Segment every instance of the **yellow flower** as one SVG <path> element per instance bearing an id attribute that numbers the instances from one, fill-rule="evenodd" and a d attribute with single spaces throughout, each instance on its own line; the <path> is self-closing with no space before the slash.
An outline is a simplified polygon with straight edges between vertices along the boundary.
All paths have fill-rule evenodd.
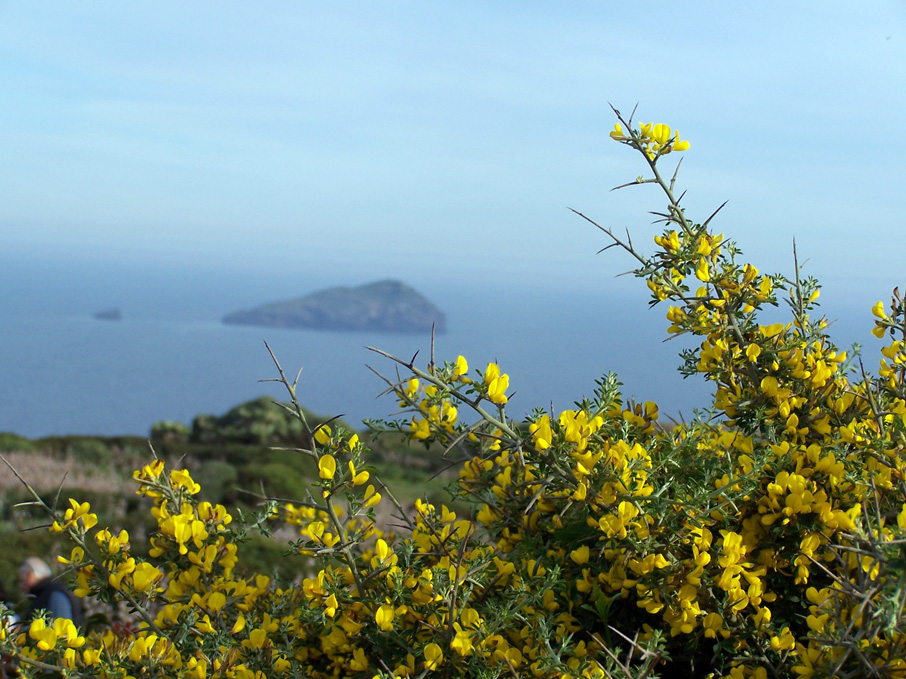
<path id="1" fill-rule="evenodd" d="M 195 629 L 196 629 L 203 634 L 209 634 L 214 631 L 214 625 L 211 624 L 211 617 L 206 612 L 195 624 Z"/>
<path id="2" fill-rule="evenodd" d="M 472 638 L 474 633 L 467 630 L 463 630 L 460 623 L 454 623 L 455 635 L 454 639 L 450 643 L 451 649 L 461 656 L 468 656 L 472 654 L 473 650 Z"/>
<path id="3" fill-rule="evenodd" d="M 430 424 L 427 419 L 423 418 L 417 420 L 413 418 L 410 423 L 411 438 L 422 440 L 429 438 L 431 434 Z"/>
<path id="4" fill-rule="evenodd" d="M 354 671 L 365 671 L 368 667 L 368 661 L 366 657 L 364 649 L 360 648 L 355 648 L 353 652 L 353 658 L 350 662 L 350 668 Z"/>
<path id="5" fill-rule="evenodd" d="M 370 477 L 369 471 L 362 471 L 357 473 L 352 459 L 348 463 L 353 486 L 357 486 L 362 485 L 368 481 Z"/>
<path id="6" fill-rule="evenodd" d="M 187 553 L 186 543 L 192 541 L 196 548 L 201 548 L 204 540 L 208 537 L 208 532 L 203 521 L 197 519 L 194 515 L 192 506 L 186 503 L 182 506 L 180 514 L 167 517 L 159 523 L 162 533 L 172 536 L 179 546 L 179 551 L 182 555 Z"/>
<path id="7" fill-rule="evenodd" d="M 59 639 L 63 639 L 70 649 L 81 648 L 85 643 L 85 638 L 80 635 L 72 620 L 65 618 L 56 618 L 53 622 L 53 629 Z"/>
<path id="8" fill-rule="evenodd" d="M 772 397 L 778 394 L 779 390 L 779 385 L 777 380 L 773 375 L 768 375 L 761 380 L 760 386 L 763 393 L 768 397 Z"/>
<path id="9" fill-rule="evenodd" d="M 53 628 L 48 628 L 45 623 L 43 618 L 38 617 L 31 623 L 28 634 L 35 641 L 38 648 L 45 651 L 52 649 L 56 645 L 57 639 L 57 634 Z"/>
<path id="10" fill-rule="evenodd" d="M 96 514 L 90 513 L 90 504 L 87 502 L 79 503 L 75 500 L 70 498 L 69 501 L 71 507 L 65 511 L 64 517 L 66 522 L 65 527 L 75 527 L 80 523 L 84 530 L 88 530 L 97 524 L 97 518 Z M 60 532 L 62 529 L 56 521 L 52 527 L 53 532 Z"/>
<path id="11" fill-rule="evenodd" d="M 573 500 L 582 501 L 586 500 L 588 488 L 584 482 L 580 482 L 575 490 L 571 496 Z"/>
<path id="12" fill-rule="evenodd" d="M 548 415 L 546 414 L 529 426 L 529 430 L 532 435 L 533 443 L 538 450 L 543 450 L 550 447 L 552 439 L 552 432 Z"/>
<path id="13" fill-rule="evenodd" d="M 453 373 L 454 379 L 462 381 L 468 381 L 466 377 L 464 380 L 463 376 L 467 374 L 468 370 L 468 364 L 466 359 L 461 355 L 459 355 L 456 360 Z"/>
<path id="14" fill-rule="evenodd" d="M 231 629 L 232 634 L 237 634 L 245 628 L 246 624 L 246 619 L 243 612 L 240 611 L 235 622 Z"/>
<path id="15" fill-rule="evenodd" d="M 755 362 L 758 358 L 762 351 L 760 346 L 756 344 L 750 344 L 746 350 L 746 354 L 748 362 Z"/>
<path id="16" fill-rule="evenodd" d="M 437 668 L 443 660 L 443 652 L 439 645 L 435 643 L 430 643 L 425 647 L 424 652 L 425 661 L 424 666 L 426 670 L 431 671 Z"/>
<path id="17" fill-rule="evenodd" d="M 225 594 L 221 592 L 212 592 L 207 598 L 207 607 L 213 612 L 218 613 L 225 605 L 227 600 Z"/>
<path id="18" fill-rule="evenodd" d="M 318 460 L 319 475 L 321 479 L 329 480 L 333 478 L 336 472 L 336 460 L 331 454 L 325 454 Z"/>
<path id="19" fill-rule="evenodd" d="M 256 628 L 250 632 L 247 640 L 242 642 L 242 645 L 247 648 L 254 649 L 263 649 L 268 643 L 267 631 L 263 628 Z"/>
<path id="20" fill-rule="evenodd" d="M 419 380 L 416 378 L 412 378 L 406 382 L 405 393 L 408 398 L 414 399 L 419 389 Z"/>
<path id="21" fill-rule="evenodd" d="M 578 565 L 582 565 L 588 562 L 590 554 L 589 546 L 584 545 L 570 553 L 570 558 Z"/>
<path id="22" fill-rule="evenodd" d="M 507 374 L 501 374 L 497 363 L 489 363 L 485 372 L 485 381 L 487 385 L 489 400 L 497 405 L 502 405 L 506 404 L 508 399 L 505 393 L 509 385 L 509 378 Z"/>
<path id="23" fill-rule="evenodd" d="M 123 546 L 128 544 L 129 537 L 126 531 L 122 529 L 118 536 L 113 536 L 111 532 L 106 528 L 96 534 L 95 539 L 99 547 L 106 548 L 108 555 L 114 555 L 120 552 Z"/>
<path id="24" fill-rule="evenodd" d="M 144 562 L 136 566 L 132 575 L 133 585 L 136 591 L 141 592 L 146 592 L 152 589 L 156 582 L 162 575 L 161 571 L 150 563 Z"/>
<path id="25" fill-rule="evenodd" d="M 770 338 L 774 337 L 778 335 L 784 331 L 786 327 L 783 323 L 779 323 L 766 326 L 760 326 L 759 330 L 763 337 Z"/>
<path id="26" fill-rule="evenodd" d="M 329 444 L 332 433 L 329 426 L 325 424 L 320 426 L 315 432 L 314 435 L 316 442 L 322 445 Z"/>
<path id="27" fill-rule="evenodd" d="M 158 459 L 153 462 L 146 465 L 139 471 L 134 472 L 133 476 L 136 480 L 141 479 L 150 481 L 154 481 L 158 480 L 164 469 L 164 460 Z"/>
<path id="28" fill-rule="evenodd" d="M 332 618 L 335 616 L 338 606 L 338 602 L 335 594 L 330 594 L 324 602 L 325 606 L 325 614 Z"/>
<path id="29" fill-rule="evenodd" d="M 377 539 L 375 546 L 375 555 L 379 562 L 383 563 L 392 557 L 392 563 L 396 563 L 396 555 L 386 542 L 384 539 Z"/>
<path id="30" fill-rule="evenodd" d="M 659 145 L 665 145 L 670 138 L 671 134 L 670 127 L 664 124 L 655 124 L 651 133 L 651 138 Z"/>
<path id="31" fill-rule="evenodd" d="M 375 490 L 374 486 L 369 484 L 367 487 L 363 497 L 364 507 L 371 507 L 379 503 L 382 497 L 380 493 Z"/>
<path id="32" fill-rule="evenodd" d="M 831 614 L 826 613 L 824 614 L 816 615 L 812 614 L 807 617 L 806 620 L 808 627 L 817 634 L 823 634 Z"/>
<path id="33" fill-rule="evenodd" d="M 678 251 L 680 247 L 680 243 L 678 235 L 675 230 L 671 230 L 665 236 L 655 236 L 654 240 L 656 244 L 662 247 L 669 252 L 674 252 Z"/>
<path id="34" fill-rule="evenodd" d="M 200 490 L 200 485 L 194 481 L 187 470 L 183 469 L 184 470 L 174 470 L 171 472 L 170 479 L 172 485 L 176 487 L 183 487 L 191 494 L 197 494 Z"/>
<path id="35" fill-rule="evenodd" d="M 784 627 L 779 636 L 772 636 L 770 640 L 770 644 L 773 650 L 778 651 L 795 649 L 796 645 L 795 639 L 790 631 L 788 627 Z"/>
<path id="36" fill-rule="evenodd" d="M 157 634 L 151 634 L 146 637 L 138 637 L 134 639 L 128 654 L 129 659 L 135 662 L 140 662 L 144 656 L 148 655 L 153 649 L 158 639 Z"/>
<path id="37" fill-rule="evenodd" d="M 82 547 L 77 546 L 72 549 L 69 559 L 61 555 L 57 557 L 58 562 L 62 564 L 75 566 L 81 564 L 84 559 L 84 551 Z"/>
<path id="38" fill-rule="evenodd" d="M 375 614 L 375 621 L 380 629 L 386 631 L 391 631 L 393 628 L 393 620 L 395 616 L 393 607 L 388 604 L 382 604 L 377 610 Z"/>
<path id="39" fill-rule="evenodd" d="M 118 564 L 111 572 L 108 577 L 108 583 L 115 589 L 120 589 L 122 581 L 125 577 L 134 571 L 135 567 L 135 559 L 130 557 L 129 559 Z"/>
<path id="40" fill-rule="evenodd" d="M 723 620 L 719 613 L 711 612 L 706 615 L 702 625 L 705 630 L 705 638 L 716 638 L 717 634 L 720 633 L 724 636 L 729 636 L 729 630 L 722 630 L 723 626 Z"/>

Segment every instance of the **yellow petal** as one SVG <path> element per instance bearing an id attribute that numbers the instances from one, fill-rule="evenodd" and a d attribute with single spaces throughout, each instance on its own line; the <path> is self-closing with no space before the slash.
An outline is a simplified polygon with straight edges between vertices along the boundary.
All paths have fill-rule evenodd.
<path id="1" fill-rule="evenodd" d="M 321 425 L 316 431 L 314 435 L 315 439 L 318 443 L 322 445 L 326 445 L 330 441 L 331 433 L 331 428 L 327 425 Z"/>
<path id="2" fill-rule="evenodd" d="M 323 479 L 328 480 L 333 478 L 336 472 L 336 460 L 332 455 L 326 454 L 321 457 L 318 462 L 319 474 L 320 478 Z"/>

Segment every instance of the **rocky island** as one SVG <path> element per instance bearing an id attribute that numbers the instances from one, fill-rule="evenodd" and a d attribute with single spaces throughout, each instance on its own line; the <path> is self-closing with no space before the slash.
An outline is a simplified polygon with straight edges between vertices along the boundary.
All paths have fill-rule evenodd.
<path id="1" fill-rule="evenodd" d="M 112 320 L 117 321 L 122 319 L 122 315 L 120 309 L 116 308 L 111 308 L 109 309 L 105 309 L 94 314 L 94 319 L 105 320 Z"/>
<path id="2" fill-rule="evenodd" d="M 301 298 L 263 305 L 254 309 L 230 313 L 222 319 L 224 323 L 286 328 L 299 328 L 336 331 L 363 331 L 387 333 L 426 333 L 434 329 L 437 334 L 445 333 L 446 317 L 438 308 L 410 286 L 395 280 L 386 280 L 355 287 L 335 287 L 316 292 Z"/>

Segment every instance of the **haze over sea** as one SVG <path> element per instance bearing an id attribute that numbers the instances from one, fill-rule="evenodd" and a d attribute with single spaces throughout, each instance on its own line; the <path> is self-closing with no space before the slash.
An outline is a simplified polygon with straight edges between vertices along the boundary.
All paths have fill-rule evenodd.
<path id="1" fill-rule="evenodd" d="M 281 385 L 258 382 L 277 375 L 263 342 L 267 341 L 290 376 L 303 366 L 298 395 L 304 406 L 323 415 L 343 415 L 355 427 L 365 418 L 387 417 L 397 410 L 391 397 L 376 398 L 385 386 L 366 366 L 370 365 L 392 378 L 395 368 L 390 361 L 363 348 L 368 344 L 408 359 L 417 351 L 423 368 L 431 345 L 428 336 L 340 333 L 222 325 L 220 318 L 228 312 L 306 294 L 329 285 L 369 282 L 354 271 L 297 271 L 175 266 L 153 261 L 68 261 L 65 254 L 7 253 L 0 257 L 0 316 L 4 328 L 0 352 L 0 429 L 35 438 L 54 434 L 145 435 L 156 420 L 175 420 L 189 424 L 197 413 L 221 413 L 243 401 L 263 395 L 286 399 Z M 439 362 L 464 354 L 473 370 L 495 359 L 511 377 L 510 415 L 519 416 L 539 406 L 559 412 L 594 390 L 595 380 L 608 371 L 618 372 L 627 397 L 658 402 L 664 415 L 691 417 L 693 408 L 707 405 L 708 387 L 699 379 L 682 379 L 675 369 L 684 340 L 661 342 L 666 335 L 665 305 L 648 310 L 644 284 L 569 290 L 561 283 L 492 286 L 434 281 L 422 274 L 412 278 L 387 272 L 412 284 L 447 313 L 449 332 L 435 340 Z M 823 310 L 837 320 L 833 335 L 843 347 L 858 339 L 865 341 L 868 369 L 877 365 L 869 308 L 874 299 Z M 98 321 L 92 314 L 112 306 L 122 309 L 122 321 Z M 601 260 L 602 269 L 620 270 L 609 257 Z"/>
<path id="2" fill-rule="evenodd" d="M 333 3 L 279 0 L 267 4 L 203 1 L 74 2 L 0 3 L 0 187 L 0 429 L 32 436 L 67 433 L 144 435 L 155 420 L 190 421 L 198 413 L 219 413 L 260 394 L 283 398 L 279 385 L 258 382 L 276 374 L 262 342 L 268 340 L 289 373 L 304 365 L 299 395 L 307 408 L 351 420 L 392 414 L 395 404 L 365 364 L 392 374 L 393 365 L 362 347 L 374 344 L 398 355 L 428 359 L 428 337 L 323 333 L 221 325 L 223 314 L 328 288 L 396 278 L 414 286 L 447 313 L 449 332 L 436 342 L 439 360 L 465 355 L 475 370 L 496 359 L 511 378 L 511 416 L 539 407 L 570 408 L 609 369 L 618 372 L 629 398 L 656 400 L 666 417 L 707 404 L 708 388 L 699 380 L 682 380 L 675 370 L 683 339 L 664 344 L 666 308 L 647 309 L 648 291 L 639 280 L 614 276 L 633 265 L 626 253 L 593 254 L 607 243 L 601 233 L 566 210 L 569 205 L 620 233 L 626 226 L 643 252 L 650 253 L 656 228 L 646 221 L 666 205 L 654 185 L 609 190 L 648 172 L 641 158 L 613 141 L 614 107 L 642 122 L 666 124 L 692 147 L 658 162 L 666 177 L 684 159 L 678 182 L 687 216 L 701 222 L 728 200 L 711 226 L 739 242 L 747 260 L 766 273 L 792 272 L 792 239 L 807 270 L 825 285 L 821 300 L 841 346 L 861 338 L 874 372 L 879 341 L 871 336 L 871 306 L 904 280 L 900 210 L 906 135 L 900 135 L 906 98 L 906 3 L 789 3 L 647 2 L 644 12 L 667 30 L 648 30 L 635 4 L 507 2 Z M 113 306 L 123 310 L 120 322 L 98 321 L 92 315 Z"/>

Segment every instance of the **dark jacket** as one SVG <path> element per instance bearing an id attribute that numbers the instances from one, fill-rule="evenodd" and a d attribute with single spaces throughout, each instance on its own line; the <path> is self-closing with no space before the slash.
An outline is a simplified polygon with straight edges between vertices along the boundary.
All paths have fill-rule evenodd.
<path id="1" fill-rule="evenodd" d="M 52 618 L 70 618 L 76 626 L 81 628 L 83 621 L 81 602 L 60 582 L 51 578 L 47 578 L 35 584 L 29 592 L 29 596 L 32 600 L 30 607 L 24 617 L 25 621 L 30 621 L 35 618 L 38 612 L 43 610 L 48 612 Z"/>

